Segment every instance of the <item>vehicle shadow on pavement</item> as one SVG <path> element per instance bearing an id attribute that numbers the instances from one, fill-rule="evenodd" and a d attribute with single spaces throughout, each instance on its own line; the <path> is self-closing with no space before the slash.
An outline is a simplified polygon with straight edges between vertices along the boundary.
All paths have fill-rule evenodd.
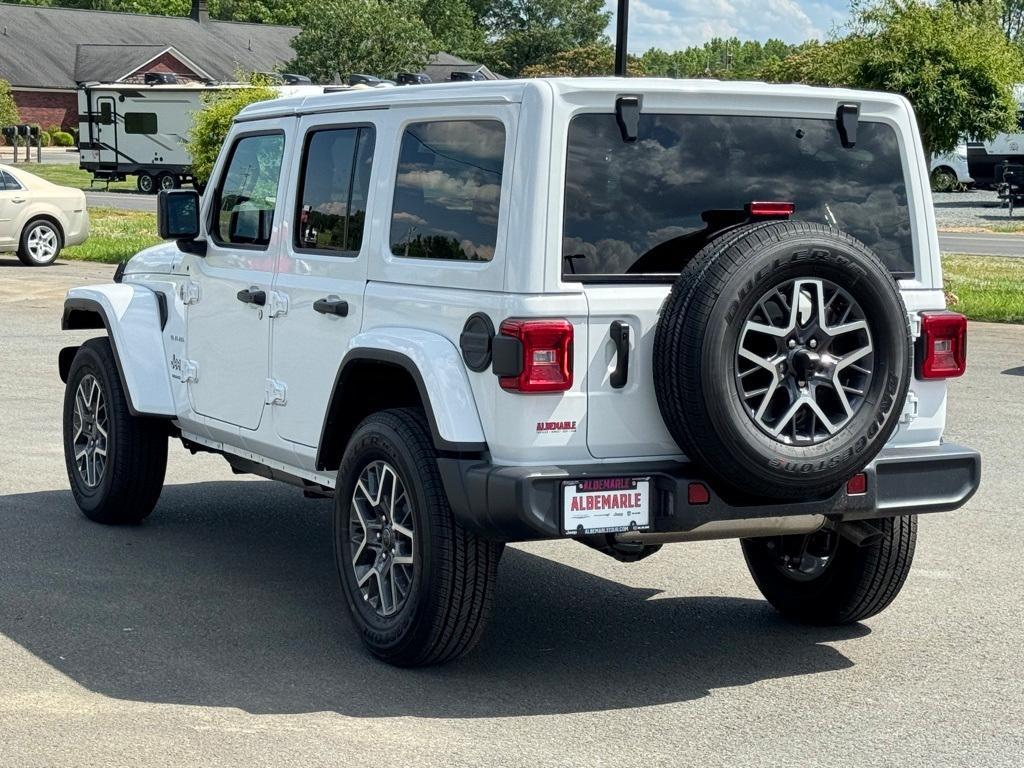
<path id="1" fill-rule="evenodd" d="M 253 713 L 339 712 L 349 716 L 492 717 L 598 711 L 692 700 L 714 689 L 847 668 L 853 663 L 826 643 L 869 633 L 864 625 L 833 629 L 799 627 L 781 620 L 761 601 L 718 597 L 652 598 L 659 591 L 626 586 L 517 549 L 505 549 L 494 616 L 482 645 L 470 657 L 442 668 L 407 670 L 392 669 L 366 655 L 350 623 L 336 581 L 331 547 L 330 502 L 305 500 L 293 489 L 268 482 L 236 481 L 167 486 L 155 512 L 141 527 L 113 528 L 90 523 L 79 514 L 68 491 L 52 491 L 0 497 L 0 632 L 88 690 L 110 697 L 135 701 L 238 708 Z"/>

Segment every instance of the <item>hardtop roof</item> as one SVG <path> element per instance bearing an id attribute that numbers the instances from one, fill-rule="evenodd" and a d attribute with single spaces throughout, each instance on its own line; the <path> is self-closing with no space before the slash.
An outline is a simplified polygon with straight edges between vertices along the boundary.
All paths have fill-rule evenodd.
<path id="1" fill-rule="evenodd" d="M 592 77 L 588 78 L 541 78 L 516 80 L 451 82 L 397 87 L 358 87 L 312 95 L 302 95 L 257 103 L 245 108 L 237 118 L 242 121 L 312 113 L 446 103 L 520 103 L 529 88 L 557 98 L 570 99 L 574 93 L 606 93 L 610 96 L 656 94 L 718 94 L 736 97 L 820 98 L 832 101 L 871 102 L 875 104 L 906 105 L 905 100 L 899 95 L 839 88 L 825 88 L 794 84 L 774 84 L 752 81 L 724 81 L 705 79 L 693 79 Z"/>

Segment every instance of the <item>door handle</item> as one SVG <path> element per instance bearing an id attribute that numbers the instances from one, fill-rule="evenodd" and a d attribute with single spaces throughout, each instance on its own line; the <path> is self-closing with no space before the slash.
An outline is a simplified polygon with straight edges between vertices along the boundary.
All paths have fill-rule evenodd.
<path id="1" fill-rule="evenodd" d="M 616 365 L 610 375 L 611 388 L 620 389 L 624 387 L 628 379 L 629 357 L 630 325 L 621 321 L 613 321 L 610 326 L 610 336 L 616 351 Z"/>
<path id="2" fill-rule="evenodd" d="M 26 198 L 15 198 L 10 201 L 14 204 L 21 204 L 26 202 Z"/>
<path id="3" fill-rule="evenodd" d="M 316 312 L 323 314 L 330 314 L 342 317 L 348 317 L 349 306 L 347 301 L 329 297 L 314 300 L 313 307 Z"/>
<path id="4" fill-rule="evenodd" d="M 263 307 L 266 303 L 267 297 L 265 291 L 261 290 L 255 286 L 241 290 L 236 294 L 237 299 L 244 303 L 257 305 Z"/>

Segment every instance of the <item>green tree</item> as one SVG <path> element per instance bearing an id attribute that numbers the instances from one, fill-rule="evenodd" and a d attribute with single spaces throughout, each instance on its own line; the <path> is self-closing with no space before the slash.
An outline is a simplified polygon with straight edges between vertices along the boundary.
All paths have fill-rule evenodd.
<path id="1" fill-rule="evenodd" d="M 293 41 L 296 58 L 290 69 L 326 83 L 356 72 L 391 78 L 397 71 L 417 71 L 423 67 L 435 45 L 433 37 L 420 15 L 424 6 L 417 0 L 324 0 L 308 10 L 302 24 L 303 28 Z"/>
<path id="2" fill-rule="evenodd" d="M 193 175 L 203 184 L 210 178 L 218 155 L 234 119 L 243 108 L 254 103 L 275 98 L 276 94 L 262 79 L 252 78 L 253 84 L 249 87 L 222 90 L 204 97 L 204 107 L 193 115 L 192 127 L 189 132 L 187 148 L 192 160 Z"/>
<path id="3" fill-rule="evenodd" d="M 810 44 L 764 72 L 767 79 L 825 85 L 840 85 L 899 93 L 910 101 L 916 112 L 926 153 L 952 151 L 963 135 L 983 141 L 1001 132 L 1016 129 L 1018 108 L 1012 88 L 1024 75 L 1020 49 L 1009 41 L 988 6 L 938 0 L 934 4 L 920 0 L 887 0 L 870 7 L 856 6 L 850 36 L 821 44 Z"/>
<path id="4" fill-rule="evenodd" d="M 587 76 L 610 75 L 614 70 L 614 47 L 609 43 L 604 42 L 559 52 L 544 62 L 526 67 L 520 74 L 524 77 L 555 76 Z M 627 71 L 630 76 L 645 76 L 644 62 L 631 54 L 628 58 Z"/>
<path id="5" fill-rule="evenodd" d="M 482 18 L 492 42 L 483 60 L 495 70 L 511 75 L 519 75 L 527 66 L 547 62 L 560 52 L 591 45 L 605 41 L 604 31 L 610 18 L 610 12 L 604 10 L 604 0 L 494 0 Z"/>
<path id="6" fill-rule="evenodd" d="M 480 59 L 487 46 L 487 34 L 469 0 L 428 0 L 422 6 L 421 17 L 435 40 L 433 48 L 472 60 Z"/>
<path id="7" fill-rule="evenodd" d="M 795 47 L 776 39 L 771 39 L 763 43 L 756 41 L 742 41 L 735 37 L 730 39 L 714 38 L 700 46 L 690 47 L 671 53 L 660 49 L 650 49 L 640 57 L 648 75 L 682 78 L 709 77 L 720 79 L 748 79 L 757 78 L 766 66 L 781 60 L 795 51 Z"/>
<path id="8" fill-rule="evenodd" d="M 0 78 L 0 127 L 12 125 L 20 123 L 19 113 L 14 100 L 9 82 Z"/>

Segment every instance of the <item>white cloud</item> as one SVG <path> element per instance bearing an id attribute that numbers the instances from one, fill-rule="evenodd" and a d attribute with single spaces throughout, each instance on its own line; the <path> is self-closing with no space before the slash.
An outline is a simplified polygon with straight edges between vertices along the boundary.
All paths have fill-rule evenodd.
<path id="1" fill-rule="evenodd" d="M 629 50 L 637 55 L 652 47 L 673 50 L 701 44 L 714 37 L 736 37 L 749 40 L 776 38 L 793 43 L 813 38 L 823 39 L 835 25 L 841 23 L 847 16 L 847 0 L 630 0 Z M 616 0 L 606 0 L 606 6 L 613 14 L 607 35 L 614 40 Z"/>

